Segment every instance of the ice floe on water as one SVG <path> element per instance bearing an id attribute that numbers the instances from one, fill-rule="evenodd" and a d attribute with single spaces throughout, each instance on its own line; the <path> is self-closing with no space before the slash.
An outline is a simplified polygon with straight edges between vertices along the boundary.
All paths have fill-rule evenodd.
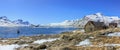
<path id="1" fill-rule="evenodd" d="M 120 36 L 120 32 L 113 32 L 115 33 L 111 33 L 106 36 Z"/>
<path id="2" fill-rule="evenodd" d="M 75 46 L 82 46 L 91 45 L 91 43 L 89 39 L 84 39 L 86 40 L 82 41 L 78 44 Z"/>
<path id="3" fill-rule="evenodd" d="M 41 44 L 45 42 L 50 42 L 60 39 L 58 38 L 52 38 L 54 39 L 48 38 L 50 39 L 43 39 L 34 41 L 34 42 L 32 43 Z"/>

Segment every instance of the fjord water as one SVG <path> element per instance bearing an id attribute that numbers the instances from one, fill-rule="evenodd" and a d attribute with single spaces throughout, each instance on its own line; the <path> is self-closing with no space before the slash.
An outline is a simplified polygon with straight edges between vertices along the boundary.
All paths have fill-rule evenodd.
<path id="1" fill-rule="evenodd" d="M 0 27 L 0 38 L 16 38 L 22 36 L 33 36 L 43 34 L 58 34 L 62 32 L 71 31 L 77 29 L 75 28 L 39 28 L 25 27 Z M 16 32 L 19 31 L 19 33 Z"/>

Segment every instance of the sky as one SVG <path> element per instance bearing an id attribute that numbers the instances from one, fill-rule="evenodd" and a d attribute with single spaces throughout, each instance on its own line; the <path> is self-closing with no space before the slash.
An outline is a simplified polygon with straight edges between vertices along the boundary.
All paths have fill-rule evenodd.
<path id="1" fill-rule="evenodd" d="M 23 20 L 31 22 L 29 23 L 38 24 L 45 24 L 52 23 L 61 22 L 65 20 L 73 20 L 82 18 L 86 15 L 93 14 L 99 12 L 105 14 L 103 15 L 112 16 L 120 16 L 120 0 L 0 0 L 0 16 L 6 16 L 11 20 L 23 19 Z"/>

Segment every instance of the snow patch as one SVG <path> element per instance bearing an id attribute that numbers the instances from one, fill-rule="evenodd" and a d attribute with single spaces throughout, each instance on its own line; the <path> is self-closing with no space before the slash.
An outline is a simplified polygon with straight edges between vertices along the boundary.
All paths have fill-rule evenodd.
<path id="1" fill-rule="evenodd" d="M 22 44 L 24 45 L 20 45 L 21 47 L 30 46 L 27 44 Z"/>
<path id="2" fill-rule="evenodd" d="M 86 31 L 83 29 L 79 31 L 84 32 Z"/>
<path id="3" fill-rule="evenodd" d="M 7 40 L 0 40 L 3 42 L 9 41 Z"/>
<path id="4" fill-rule="evenodd" d="M 75 46 L 82 46 L 91 45 L 91 43 L 89 39 L 84 39 L 86 40 L 82 41 L 77 45 Z"/>
<path id="5" fill-rule="evenodd" d="M 13 44 L 9 45 L 0 45 L 0 50 L 16 50 L 16 48 L 27 46 L 29 45 L 27 44 L 20 45 L 16 44 Z"/>
<path id="6" fill-rule="evenodd" d="M 50 38 L 48 39 L 43 39 L 32 42 L 34 43 L 41 44 L 45 42 L 51 42 L 59 39 L 60 38 L 56 38 L 52 39 Z"/>
<path id="7" fill-rule="evenodd" d="M 106 36 L 120 36 L 120 32 L 113 32 L 115 33 L 111 33 Z"/>
<path id="8" fill-rule="evenodd" d="M 19 47 L 20 47 L 20 46 L 16 44 L 11 44 L 13 45 L 0 45 L 0 50 L 14 50 Z"/>
<path id="9" fill-rule="evenodd" d="M 106 44 L 103 46 L 120 46 L 120 44 Z"/>
<path id="10" fill-rule="evenodd" d="M 88 38 L 94 39 L 94 37 L 90 37 Z"/>

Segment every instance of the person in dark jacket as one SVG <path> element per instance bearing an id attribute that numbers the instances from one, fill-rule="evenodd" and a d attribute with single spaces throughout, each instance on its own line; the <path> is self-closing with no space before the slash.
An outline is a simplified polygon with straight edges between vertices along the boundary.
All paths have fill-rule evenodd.
<path id="1" fill-rule="evenodd" d="M 21 33 L 19 32 L 21 31 L 17 30 L 17 34 Z"/>

